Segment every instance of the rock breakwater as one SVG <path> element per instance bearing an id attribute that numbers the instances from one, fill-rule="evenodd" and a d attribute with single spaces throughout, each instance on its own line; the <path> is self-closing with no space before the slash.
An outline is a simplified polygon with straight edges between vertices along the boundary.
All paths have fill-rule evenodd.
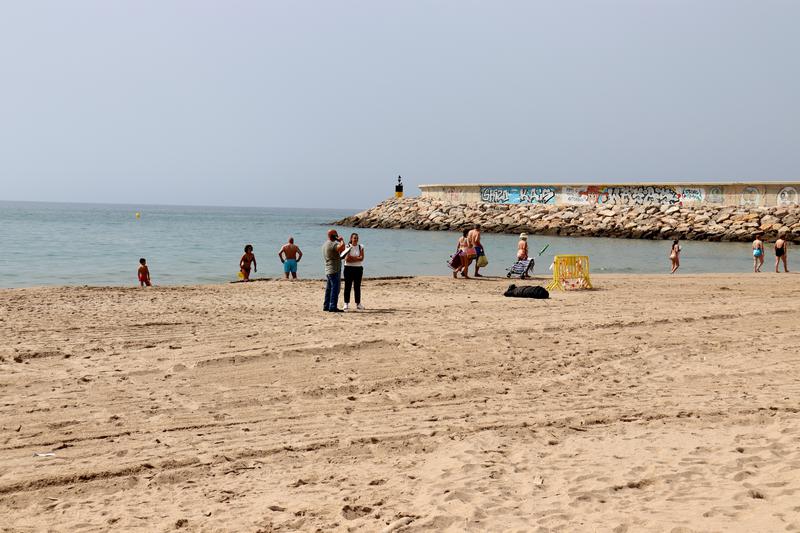
<path id="1" fill-rule="evenodd" d="M 800 206 L 762 207 L 733 206 L 627 205 L 511 205 L 484 203 L 472 204 L 455 204 L 436 199 L 420 197 L 387 200 L 370 209 L 340 220 L 335 224 L 355 227 L 430 230 L 458 230 L 479 223 L 485 232 L 512 233 L 526 232 L 531 234 L 548 235 L 656 239 L 674 239 L 716 241 L 751 241 L 756 233 L 764 233 L 766 240 L 773 240 L 783 233 L 789 241 L 800 242 Z"/>

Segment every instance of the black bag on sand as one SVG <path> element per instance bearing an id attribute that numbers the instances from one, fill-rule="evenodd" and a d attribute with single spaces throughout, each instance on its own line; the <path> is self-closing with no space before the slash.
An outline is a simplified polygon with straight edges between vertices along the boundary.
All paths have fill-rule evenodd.
<path id="1" fill-rule="evenodd" d="M 504 296 L 509 297 L 519 297 L 528 298 L 545 299 L 549 298 L 549 292 L 544 287 L 538 286 L 530 286 L 518 287 L 512 283 L 504 293 Z"/>

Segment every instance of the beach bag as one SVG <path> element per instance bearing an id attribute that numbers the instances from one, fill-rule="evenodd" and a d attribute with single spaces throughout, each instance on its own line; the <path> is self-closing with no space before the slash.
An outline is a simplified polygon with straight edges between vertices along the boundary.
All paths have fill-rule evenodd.
<path id="1" fill-rule="evenodd" d="M 481 268 L 486 267 L 489 263 L 487 256 L 485 254 L 478 257 L 476 262 L 477 266 L 477 267 Z"/>
<path id="2" fill-rule="evenodd" d="M 461 257 L 461 253 L 460 251 L 450 257 L 448 263 L 449 267 L 454 270 L 461 268 L 462 264 Z"/>

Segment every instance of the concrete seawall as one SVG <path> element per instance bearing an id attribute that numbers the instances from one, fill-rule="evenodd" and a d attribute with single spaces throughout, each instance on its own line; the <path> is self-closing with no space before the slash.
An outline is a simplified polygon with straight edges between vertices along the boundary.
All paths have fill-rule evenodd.
<path id="1" fill-rule="evenodd" d="M 798 205 L 800 201 L 800 183 L 793 182 L 755 183 L 730 183 L 635 183 L 613 184 L 522 184 L 518 183 L 482 184 L 452 184 L 420 185 L 421 196 L 456 204 L 461 203 L 471 204 L 484 203 L 510 204 L 579 205 L 652 205 L 768 207 Z"/>
<path id="2" fill-rule="evenodd" d="M 766 240 L 773 240 L 782 234 L 791 242 L 800 242 L 800 205 L 765 207 L 710 205 L 615 205 L 595 204 L 583 205 L 471 203 L 454 203 L 431 197 L 391 198 L 370 209 L 335 222 L 340 225 L 357 227 L 430 230 L 459 230 L 479 223 L 486 232 L 507 233 L 527 232 L 531 234 L 573 236 L 720 241 L 751 241 L 756 233 L 764 233 Z"/>

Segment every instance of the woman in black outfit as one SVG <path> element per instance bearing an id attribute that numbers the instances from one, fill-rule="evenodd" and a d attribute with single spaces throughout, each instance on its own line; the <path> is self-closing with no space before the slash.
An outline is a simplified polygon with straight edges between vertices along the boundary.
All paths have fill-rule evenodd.
<path id="1" fill-rule="evenodd" d="M 345 283 L 344 294 L 344 309 L 349 311 L 349 305 L 351 289 L 353 289 L 356 306 L 359 311 L 365 309 L 361 303 L 361 282 L 363 274 L 364 247 L 359 244 L 359 237 L 357 233 L 351 233 L 350 240 L 348 246 L 344 253 L 344 279 Z"/>

